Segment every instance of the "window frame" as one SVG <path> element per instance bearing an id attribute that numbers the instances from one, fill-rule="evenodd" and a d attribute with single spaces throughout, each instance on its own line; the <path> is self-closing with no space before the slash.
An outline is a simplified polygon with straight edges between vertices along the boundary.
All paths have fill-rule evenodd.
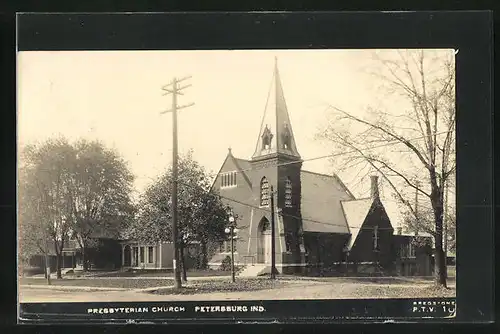
<path id="1" fill-rule="evenodd" d="M 408 258 L 416 258 L 416 251 L 415 247 L 412 242 L 412 240 L 410 240 L 410 242 L 408 244 Z"/>
<path id="2" fill-rule="evenodd" d="M 285 181 L 285 188 L 284 197 L 285 195 L 284 201 L 284 205 L 286 208 L 290 208 L 293 207 L 293 185 L 291 180 L 290 177 L 287 177 Z M 288 197 L 289 195 L 289 199 Z"/>
<path id="3" fill-rule="evenodd" d="M 144 246 L 140 246 L 142 247 L 139 247 L 139 264 L 144 264 L 145 262 L 145 251 Z"/>
<path id="4" fill-rule="evenodd" d="M 269 182 L 267 178 L 268 177 L 263 176 L 261 179 L 260 184 L 260 194 L 259 207 L 263 208 L 265 207 L 269 207 L 270 205 L 270 189 Z M 264 189 L 264 185 L 268 185 L 265 187 Z"/>
<path id="5" fill-rule="evenodd" d="M 148 262 L 149 264 L 153 264 L 154 262 L 154 247 L 152 246 L 148 246 Z"/>
<path id="6" fill-rule="evenodd" d="M 379 251 L 380 249 L 379 239 L 380 237 L 378 231 L 379 233 L 379 229 L 378 225 L 373 226 L 372 247 L 374 251 Z"/>
<path id="7" fill-rule="evenodd" d="M 225 172 L 220 174 L 221 180 L 221 188 L 230 188 L 237 187 L 237 176 L 238 172 L 236 171 L 232 171 L 228 172 Z"/>

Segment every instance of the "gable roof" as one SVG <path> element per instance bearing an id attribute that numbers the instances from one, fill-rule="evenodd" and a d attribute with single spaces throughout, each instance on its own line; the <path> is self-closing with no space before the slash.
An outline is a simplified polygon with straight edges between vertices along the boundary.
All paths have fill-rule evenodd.
<path id="1" fill-rule="evenodd" d="M 250 170 L 252 167 L 250 161 L 234 157 L 231 153 L 231 157 L 232 156 L 234 162 L 237 167 L 237 168 L 240 173 L 244 178 L 249 185 L 251 188 L 252 186 L 252 185 L 251 181 L 248 176 L 246 172 Z"/>
<path id="2" fill-rule="evenodd" d="M 372 206 L 373 202 L 373 198 L 365 198 L 363 199 L 342 201 L 341 206 L 346 219 L 349 230 L 351 237 L 347 245 L 347 249 L 351 249 L 354 244 L 356 240 L 360 230 Z"/>
<path id="3" fill-rule="evenodd" d="M 348 234 L 349 230 L 341 205 L 341 200 L 350 200 L 354 198 L 350 192 L 346 191 L 345 186 L 334 176 L 328 175 L 302 170 L 301 173 L 301 210 L 303 222 L 303 231 L 308 232 L 337 233 Z"/>
<path id="4" fill-rule="evenodd" d="M 212 182 L 212 184 L 210 188 L 210 192 L 212 191 L 214 187 L 218 177 L 229 159 L 234 163 L 236 167 L 238 172 L 242 175 L 246 182 L 250 187 L 251 189 L 252 185 L 252 184 L 248 176 L 245 172 L 251 169 L 250 161 L 234 157 L 231 151 L 231 149 L 229 149 L 225 159 L 216 175 Z"/>

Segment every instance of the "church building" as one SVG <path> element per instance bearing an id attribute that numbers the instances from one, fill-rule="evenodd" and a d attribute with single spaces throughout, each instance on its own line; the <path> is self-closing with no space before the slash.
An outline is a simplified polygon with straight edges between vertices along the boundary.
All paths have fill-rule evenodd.
<path id="1" fill-rule="evenodd" d="M 393 228 L 379 196 L 377 175 L 371 178 L 371 197 L 357 200 L 336 175 L 324 175 L 302 169 L 302 160 L 291 124 L 277 64 L 275 64 L 273 84 L 270 90 L 254 153 L 249 159 L 238 158 L 229 150 L 213 184 L 213 189 L 219 192 L 224 202 L 231 207 L 235 216 L 238 231 L 234 240 L 234 250 L 235 264 L 246 268 L 242 274 L 255 275 L 269 272 L 271 263 L 271 196 L 274 196 L 275 228 L 275 257 L 276 269 L 281 273 L 303 273 L 318 270 L 349 270 L 354 265 L 357 271 L 362 265 L 369 271 L 384 270 L 394 264 L 397 255 L 393 243 Z M 231 252 L 231 242 L 227 241 L 218 247 L 209 261 L 210 267 L 217 267 Z"/>
<path id="2" fill-rule="evenodd" d="M 403 235 L 399 226 L 396 234 L 379 195 L 377 176 L 371 176 L 371 197 L 356 199 L 336 174 L 326 175 L 304 170 L 292 127 L 277 66 L 275 65 L 273 79 L 259 133 L 257 134 L 255 151 L 249 159 L 238 158 L 229 150 L 212 187 L 232 209 L 236 224 L 237 232 L 233 240 L 235 264 L 241 269 L 239 276 L 256 276 L 271 271 L 271 233 L 272 211 L 275 218 L 275 261 L 278 272 L 286 274 L 314 274 L 337 273 L 351 275 L 393 274 L 426 276 L 432 274 L 432 247 L 421 247 L 414 241 L 420 238 L 431 240 L 427 236 Z M 173 247 L 171 243 L 146 244 L 129 238 L 123 230 L 119 237 L 107 230 L 95 237 L 99 245 L 91 257 L 87 251 L 87 259 L 92 258 L 91 268 L 120 268 L 124 270 L 171 270 L 173 266 Z M 231 242 L 228 240 L 219 245 L 210 245 L 209 268 L 220 269 L 231 253 Z M 63 252 L 72 256 L 63 258 L 63 267 L 74 268 L 80 265 L 82 252 L 75 240 L 70 240 Z M 193 242 L 187 249 L 188 258 L 197 259 L 201 253 L 197 244 Z M 30 265 L 42 268 L 46 258 L 41 254 L 30 259 Z M 187 260 L 188 268 L 196 267 Z"/>

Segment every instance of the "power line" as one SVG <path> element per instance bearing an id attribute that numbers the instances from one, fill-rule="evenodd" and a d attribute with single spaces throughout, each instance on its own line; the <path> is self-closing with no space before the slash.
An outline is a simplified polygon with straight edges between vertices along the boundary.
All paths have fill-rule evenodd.
<path id="1" fill-rule="evenodd" d="M 299 161 L 294 161 L 275 164 L 269 166 L 257 168 L 254 167 L 232 171 L 234 173 L 242 173 L 248 171 L 253 171 L 265 168 L 272 167 L 277 167 L 306 162 L 324 159 L 329 158 L 338 157 L 344 155 L 357 152 L 354 150 L 348 151 L 326 155 L 314 157 L 313 158 L 303 159 Z M 400 141 L 396 140 L 389 140 L 388 142 L 380 145 L 364 149 L 372 149 L 381 148 L 393 145 L 400 143 Z M 422 136 L 418 137 L 415 137 L 407 140 L 411 141 L 423 139 L 428 136 Z M 435 134 L 437 135 L 444 134 L 452 131 L 445 131 Z M 150 178 L 144 176 L 138 178 Z M 250 160 L 244 160 L 248 162 Z M 239 159 L 238 157 L 234 159 Z"/>
<path id="2" fill-rule="evenodd" d="M 296 161 L 287 162 L 271 165 L 271 167 L 277 167 L 306 162 L 336 157 L 353 153 L 357 152 L 357 150 L 353 150 L 349 151 L 345 151 L 338 153 L 314 157 L 313 158 L 303 159 Z M 364 148 L 363 150 L 368 150 L 385 147 L 402 143 L 398 140 L 394 139 L 392 140 L 388 140 L 388 142 L 383 144 L 371 147 Z M 242 173 L 247 171 L 260 170 L 258 169 L 268 168 L 269 166 L 257 168 L 254 167 L 240 170 L 234 172 L 238 173 Z M 421 136 L 419 137 L 415 137 L 407 140 L 410 142 L 411 141 L 423 139 L 428 136 Z M 436 133 L 436 135 L 446 134 L 453 131 L 444 131 L 442 132 Z"/>
<path id="3" fill-rule="evenodd" d="M 361 226 L 352 226 L 348 225 L 332 224 L 317 220 L 310 218 L 306 218 L 290 214 L 288 214 L 281 212 L 280 215 L 283 216 L 302 220 L 303 221 L 307 221 L 324 225 L 333 226 L 343 227 L 354 228 L 358 228 L 361 230 L 371 230 L 373 229 L 365 228 L 361 228 Z M 217 195 L 221 198 L 240 204 L 245 206 L 263 211 L 270 213 L 273 211 L 264 207 L 260 207 L 247 203 L 242 202 L 231 198 L 220 195 Z M 381 229 L 387 229 L 389 230 L 391 228 L 378 228 Z"/>

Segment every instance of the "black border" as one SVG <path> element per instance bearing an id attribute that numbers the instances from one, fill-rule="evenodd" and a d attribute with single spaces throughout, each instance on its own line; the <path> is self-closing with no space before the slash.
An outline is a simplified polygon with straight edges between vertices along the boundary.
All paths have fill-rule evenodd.
<path id="1" fill-rule="evenodd" d="M 357 12 L 329 13 L 322 12 L 292 13 L 193 13 L 158 14 L 87 14 L 23 15 L 18 17 L 18 50 L 73 50 L 206 49 L 271 49 L 304 48 L 314 49 L 325 48 L 453 48 L 457 50 L 457 159 L 458 249 L 457 299 L 458 311 L 456 321 L 488 321 L 493 319 L 493 220 L 492 102 L 492 12 L 427 12 L 409 13 Z"/>

